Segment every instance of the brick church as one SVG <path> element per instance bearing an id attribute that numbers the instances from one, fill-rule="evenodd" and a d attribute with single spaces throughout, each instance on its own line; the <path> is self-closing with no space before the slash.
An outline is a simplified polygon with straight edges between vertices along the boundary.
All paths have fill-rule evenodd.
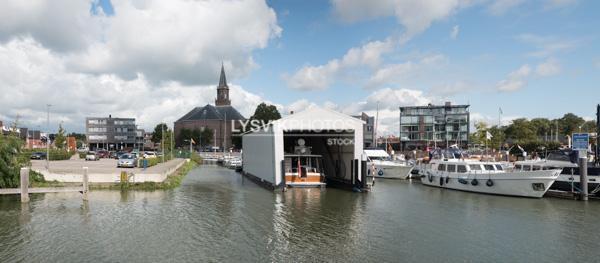
<path id="1" fill-rule="evenodd" d="M 202 130 L 207 127 L 213 131 L 213 137 L 211 145 L 223 149 L 227 149 L 232 147 L 232 124 L 237 128 L 241 127 L 239 120 L 246 120 L 235 108 L 231 106 L 231 101 L 229 95 L 229 88 L 227 84 L 224 68 L 222 65 L 219 83 L 217 89 L 217 96 L 214 106 L 209 104 L 201 107 L 196 107 L 182 117 L 174 123 L 174 130 L 177 139 L 182 129 L 186 129 L 193 130 L 195 129 Z"/>

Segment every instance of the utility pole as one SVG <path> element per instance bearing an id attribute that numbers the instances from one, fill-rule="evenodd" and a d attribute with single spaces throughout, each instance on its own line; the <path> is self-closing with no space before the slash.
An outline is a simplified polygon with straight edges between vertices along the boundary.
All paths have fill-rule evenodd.
<path id="1" fill-rule="evenodd" d="M 49 111 L 51 106 L 52 106 L 51 104 L 47 104 L 47 135 L 46 148 L 47 152 L 46 159 L 46 168 L 49 172 L 49 162 L 50 156 L 49 149 L 50 139 L 50 135 L 49 116 Z"/>
<path id="2" fill-rule="evenodd" d="M 174 143 L 174 129 L 173 129 L 170 134 L 171 140 L 171 159 L 173 159 Z"/>
<path id="3" fill-rule="evenodd" d="M 162 136 L 161 140 L 162 156 L 162 161 L 164 164 L 165 160 L 165 155 L 164 138 L 164 125 L 165 127 L 164 123 L 161 123 L 161 138 Z"/>

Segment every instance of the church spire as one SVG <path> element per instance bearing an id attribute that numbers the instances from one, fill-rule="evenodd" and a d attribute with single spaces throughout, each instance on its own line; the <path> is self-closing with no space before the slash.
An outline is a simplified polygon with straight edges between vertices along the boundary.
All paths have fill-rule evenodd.
<path id="1" fill-rule="evenodd" d="M 217 89 L 217 98 L 215 101 L 215 105 L 218 106 L 227 106 L 231 105 L 231 102 L 229 98 L 229 88 L 227 84 L 225 72 L 223 62 L 222 64 L 219 82 Z"/>
<path id="2" fill-rule="evenodd" d="M 226 79 L 226 77 L 224 69 L 223 62 L 222 65 L 221 70 L 219 83 L 218 87 L 228 87 Z"/>

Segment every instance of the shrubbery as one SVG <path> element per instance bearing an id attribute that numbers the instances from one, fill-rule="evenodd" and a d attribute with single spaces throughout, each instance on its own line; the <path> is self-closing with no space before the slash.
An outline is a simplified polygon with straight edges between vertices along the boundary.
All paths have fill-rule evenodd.
<path id="1" fill-rule="evenodd" d="M 67 160 L 71 158 L 75 153 L 76 152 L 70 152 L 65 150 L 57 149 L 50 149 L 50 156 L 49 160 L 53 161 L 60 160 Z M 21 153 L 22 157 L 25 158 L 29 159 L 30 158 L 32 153 L 39 152 L 41 152 L 46 153 L 46 149 L 23 149 Z"/>

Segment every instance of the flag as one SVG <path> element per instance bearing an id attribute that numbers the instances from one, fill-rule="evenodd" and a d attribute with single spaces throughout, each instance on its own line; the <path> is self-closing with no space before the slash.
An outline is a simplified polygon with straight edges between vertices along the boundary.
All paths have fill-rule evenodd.
<path id="1" fill-rule="evenodd" d="M 191 143 L 195 145 L 197 143 L 192 139 L 191 138 Z"/>
<path id="2" fill-rule="evenodd" d="M 486 131 L 486 140 L 491 140 L 492 136 L 493 137 L 491 133 L 488 131 Z"/>
<path id="3" fill-rule="evenodd" d="M 525 150 L 519 145 L 516 146 L 520 149 L 518 150 L 522 150 L 520 151 L 525 152 Z"/>

